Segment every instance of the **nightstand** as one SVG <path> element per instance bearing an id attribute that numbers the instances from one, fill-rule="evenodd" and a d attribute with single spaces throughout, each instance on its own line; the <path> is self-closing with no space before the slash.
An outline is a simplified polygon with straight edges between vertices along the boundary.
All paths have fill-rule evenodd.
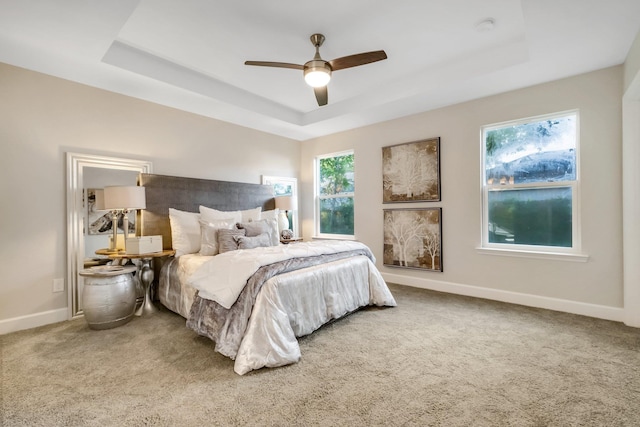
<path id="1" fill-rule="evenodd" d="M 154 272 L 151 264 L 152 258 L 157 258 L 171 256 L 175 254 L 175 250 L 164 250 L 160 252 L 147 253 L 143 254 L 128 254 L 124 252 L 113 252 L 103 249 L 95 252 L 99 255 L 105 255 L 112 259 L 117 260 L 125 264 L 130 259 L 137 267 L 137 276 L 144 288 L 144 299 L 142 305 L 136 310 L 135 315 L 138 316 L 155 313 L 157 309 L 153 304 L 151 296 L 151 287 L 154 277 Z"/>
<path id="2" fill-rule="evenodd" d="M 295 243 L 302 242 L 303 240 L 303 238 L 299 238 L 283 239 L 281 237 L 280 242 L 280 243 L 285 244 Z"/>
<path id="3" fill-rule="evenodd" d="M 133 317 L 136 303 L 135 284 L 132 274 L 137 268 L 133 266 L 97 266 L 79 271 L 79 273 L 84 279 L 82 298 L 84 316 L 90 328 L 100 330 L 114 328 L 130 321 Z"/>

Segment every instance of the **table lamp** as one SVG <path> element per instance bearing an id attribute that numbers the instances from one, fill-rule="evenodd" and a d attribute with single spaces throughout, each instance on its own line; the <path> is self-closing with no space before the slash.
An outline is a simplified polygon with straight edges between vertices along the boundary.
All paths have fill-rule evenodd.
<path id="1" fill-rule="evenodd" d="M 117 232 L 117 218 L 121 213 L 123 216 L 123 226 L 125 241 L 125 252 L 126 250 L 126 240 L 129 234 L 129 221 L 128 214 L 131 210 L 142 209 L 146 208 L 145 188 L 140 186 L 110 186 L 104 188 L 104 208 L 112 211 L 113 217 L 113 249 L 110 244 L 110 250 L 116 250 Z"/>
<path id="2" fill-rule="evenodd" d="M 279 225 L 281 232 L 285 230 L 290 230 L 290 224 L 287 212 L 297 210 L 297 199 L 292 196 L 279 196 L 275 198 L 275 205 L 280 211 Z"/>

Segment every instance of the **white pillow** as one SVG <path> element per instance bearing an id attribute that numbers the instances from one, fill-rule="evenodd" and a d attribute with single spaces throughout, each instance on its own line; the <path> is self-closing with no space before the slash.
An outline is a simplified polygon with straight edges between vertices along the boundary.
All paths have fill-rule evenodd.
<path id="1" fill-rule="evenodd" d="M 248 222 L 260 220 L 261 207 L 246 210 L 228 211 L 222 211 L 200 205 L 199 210 L 203 221 L 212 221 L 233 218 L 237 222 Z"/>
<path id="2" fill-rule="evenodd" d="M 233 219 L 226 219 L 222 220 L 218 220 L 209 222 L 200 220 L 201 238 L 200 255 L 213 256 L 219 254 L 218 237 L 218 230 L 223 229 L 232 229 L 236 223 Z"/>
<path id="3" fill-rule="evenodd" d="M 261 212 L 260 217 L 260 219 L 278 219 L 280 211 L 278 207 L 273 210 L 265 211 Z"/>
<path id="4" fill-rule="evenodd" d="M 239 211 L 241 212 L 241 222 L 247 222 L 256 221 L 261 219 L 261 212 L 262 208 L 260 207 L 259 207 L 251 209 Z"/>
<path id="5" fill-rule="evenodd" d="M 268 219 L 263 219 L 267 224 L 269 239 L 270 237 L 270 242 L 272 246 L 278 246 L 280 243 L 280 236 L 278 222 L 277 218 L 272 218 Z"/>
<path id="6" fill-rule="evenodd" d="M 242 215 L 240 211 L 221 211 L 200 205 L 199 209 L 201 216 L 202 221 L 208 222 L 228 219 L 232 219 L 236 222 L 240 222 L 242 218 Z"/>
<path id="7" fill-rule="evenodd" d="M 176 252 L 175 257 L 187 254 L 196 253 L 200 251 L 201 242 L 200 233 L 200 223 L 199 225 L 200 214 L 169 208 L 169 216 L 171 229 L 172 243 L 172 247 Z"/>

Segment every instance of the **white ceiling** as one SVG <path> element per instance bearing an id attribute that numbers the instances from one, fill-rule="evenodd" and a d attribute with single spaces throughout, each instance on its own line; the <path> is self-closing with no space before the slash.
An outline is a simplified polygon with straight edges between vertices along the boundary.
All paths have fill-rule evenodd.
<path id="1" fill-rule="evenodd" d="M 0 62 L 6 63 L 294 139 L 304 140 L 622 63 L 640 27 L 640 0 L 403 0 L 327 0 L 315 2 L 295 0 L 264 1 L 180 0 L 0 0 Z M 371 50 L 385 49 L 388 60 L 335 72 L 328 87 L 329 105 L 318 108 L 312 89 L 305 84 L 300 70 L 244 66 L 244 60 L 287 62 L 301 64 L 311 59 L 315 51 L 308 37 L 317 31 L 327 37 L 319 53 L 327 60 Z M 492 31 L 479 31 L 478 24 L 490 18 L 496 22 Z"/>

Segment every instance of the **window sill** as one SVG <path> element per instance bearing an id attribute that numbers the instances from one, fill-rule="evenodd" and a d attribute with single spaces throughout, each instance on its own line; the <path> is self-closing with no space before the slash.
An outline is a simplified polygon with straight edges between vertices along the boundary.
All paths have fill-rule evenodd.
<path id="1" fill-rule="evenodd" d="M 343 235 L 324 235 L 320 236 L 313 236 L 312 239 L 315 240 L 345 240 L 356 241 L 355 236 Z"/>
<path id="2" fill-rule="evenodd" d="M 583 254 L 564 253 L 554 252 L 539 252 L 519 250 L 510 250 L 490 248 L 476 248 L 477 252 L 484 255 L 493 255 L 500 256 L 515 257 L 539 259 L 576 262 L 587 262 L 589 258 L 589 255 Z"/>

